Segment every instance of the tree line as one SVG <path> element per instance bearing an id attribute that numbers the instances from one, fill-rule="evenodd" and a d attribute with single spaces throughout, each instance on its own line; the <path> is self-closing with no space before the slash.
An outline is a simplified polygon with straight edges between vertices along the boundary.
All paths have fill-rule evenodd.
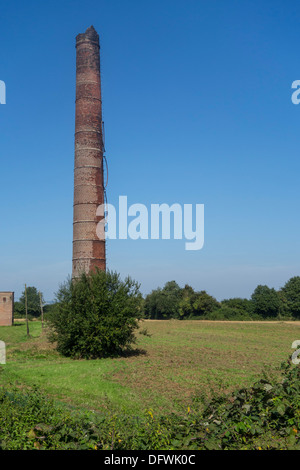
<path id="1" fill-rule="evenodd" d="M 289 279 L 281 289 L 277 290 L 266 285 L 258 285 L 252 294 L 250 299 L 236 297 L 219 301 L 204 290 L 197 291 L 187 283 L 182 289 L 174 280 L 166 283 L 163 288 L 157 288 L 144 297 L 140 296 L 140 306 L 141 316 L 146 319 L 193 319 L 228 320 L 294 319 L 300 319 L 300 276 L 296 276 Z M 27 287 L 28 314 L 30 319 L 41 315 L 39 292 L 35 287 Z M 15 318 L 25 316 L 25 295 L 24 291 L 18 302 L 15 302 Z M 53 305 L 45 305 L 45 316 L 57 307 Z"/>
<path id="2" fill-rule="evenodd" d="M 265 285 L 257 285 L 250 299 L 234 298 L 218 301 L 204 290 L 196 291 L 187 284 L 182 288 L 174 281 L 167 282 L 163 288 L 157 288 L 145 297 L 141 296 L 139 284 L 128 277 L 123 281 L 117 273 L 97 270 L 88 275 L 84 274 L 74 282 L 70 279 L 61 285 L 56 297 L 56 302 L 46 310 L 48 338 L 56 344 L 56 348 L 62 355 L 77 358 L 115 357 L 131 350 L 136 338 L 133 331 L 139 328 L 138 319 L 194 319 L 227 320 L 300 319 L 300 276 L 291 278 L 281 289 L 276 290 Z M 27 330 L 29 336 L 28 321 L 28 314 L 38 318 L 44 300 L 35 287 L 26 287 L 15 308 L 21 317 L 26 310 Z"/>
<path id="3" fill-rule="evenodd" d="M 252 294 L 250 299 L 242 298 L 231 298 L 218 301 L 204 290 L 196 291 L 191 286 L 187 284 L 182 288 L 174 281 L 167 282 L 163 288 L 158 288 L 154 290 L 145 297 L 143 301 L 143 314 L 145 319 L 209 319 L 213 320 L 218 319 L 222 320 L 281 319 L 300 319 L 300 276 L 295 276 L 288 280 L 284 286 L 278 290 L 271 288 L 266 285 L 258 285 Z"/>

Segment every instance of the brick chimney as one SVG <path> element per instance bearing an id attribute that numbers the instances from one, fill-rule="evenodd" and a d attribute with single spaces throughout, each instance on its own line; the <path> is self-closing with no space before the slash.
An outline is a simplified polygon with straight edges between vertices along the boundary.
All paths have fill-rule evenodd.
<path id="1" fill-rule="evenodd" d="M 75 127 L 75 153 L 74 186 L 73 229 L 73 256 L 72 277 L 76 278 L 83 272 L 89 273 L 93 268 L 98 267 L 102 270 L 106 270 L 106 263 L 105 240 L 99 240 L 96 233 L 96 227 L 101 217 L 96 216 L 96 210 L 99 205 L 104 203 L 103 166 L 103 156 L 102 113 L 99 42 L 99 36 L 92 25 L 82 34 L 78 34 L 76 38 L 76 104 Z"/>

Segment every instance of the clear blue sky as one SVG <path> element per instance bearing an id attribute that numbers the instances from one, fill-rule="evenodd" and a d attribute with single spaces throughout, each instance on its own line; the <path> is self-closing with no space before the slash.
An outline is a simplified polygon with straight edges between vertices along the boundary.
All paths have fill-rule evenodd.
<path id="1" fill-rule="evenodd" d="M 75 36 L 92 24 L 100 35 L 103 101 L 107 155 L 109 162 L 108 200 L 116 205 L 119 195 L 128 195 L 128 203 L 203 203 L 205 207 L 205 246 L 198 252 L 184 251 L 184 241 L 110 241 L 108 245 L 108 267 L 124 275 L 129 274 L 141 283 L 141 290 L 145 293 L 173 278 L 181 285 L 188 283 L 196 289 L 204 289 L 219 299 L 236 296 L 249 297 L 259 283 L 279 288 L 292 276 L 300 274 L 299 168 L 300 124 L 300 107 L 291 103 L 291 83 L 300 78 L 299 27 L 300 3 L 280 0 L 154 0 L 18 1 L 11 0 L 0 4 L 0 77 L 7 85 L 7 105 L 0 105 L 1 205 L 0 241 L 0 290 L 14 290 L 18 298 L 25 284 L 38 286 L 48 300 L 71 272 L 72 242 L 75 82 Z"/>

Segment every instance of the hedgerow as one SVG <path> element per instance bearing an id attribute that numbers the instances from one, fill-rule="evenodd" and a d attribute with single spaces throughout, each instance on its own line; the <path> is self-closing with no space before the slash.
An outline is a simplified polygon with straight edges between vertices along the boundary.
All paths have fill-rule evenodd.
<path id="1" fill-rule="evenodd" d="M 235 450 L 300 449 L 299 431 L 300 427 L 300 368 L 288 362 L 281 365 L 280 376 L 274 373 L 272 377 L 265 375 L 251 387 L 240 389 L 230 396 L 222 395 L 207 402 L 201 397 L 195 397 L 190 407 L 186 408 L 182 413 L 163 416 L 156 414 L 154 410 L 146 410 L 144 416 L 133 417 L 126 414 L 110 415 L 101 415 L 93 412 L 79 413 L 66 408 L 47 398 L 37 389 L 22 391 L 15 389 L 0 389 L 0 448 L 14 450 L 35 449 L 148 450 L 198 450 L 209 449 Z"/>

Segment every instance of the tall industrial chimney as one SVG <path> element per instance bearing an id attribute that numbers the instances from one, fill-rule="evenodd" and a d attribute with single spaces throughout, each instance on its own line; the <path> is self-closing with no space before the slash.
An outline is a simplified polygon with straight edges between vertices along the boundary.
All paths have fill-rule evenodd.
<path id="1" fill-rule="evenodd" d="M 97 237 L 96 228 L 102 217 L 96 216 L 97 207 L 104 203 L 103 160 L 104 147 L 103 143 L 101 87 L 100 71 L 99 36 L 92 25 L 82 34 L 77 35 L 76 40 L 76 105 L 75 128 L 75 154 L 74 187 L 73 230 L 73 255 L 72 278 L 79 277 L 82 272 L 90 273 L 95 267 L 105 270 L 106 265 L 105 239 L 101 240 Z"/>

